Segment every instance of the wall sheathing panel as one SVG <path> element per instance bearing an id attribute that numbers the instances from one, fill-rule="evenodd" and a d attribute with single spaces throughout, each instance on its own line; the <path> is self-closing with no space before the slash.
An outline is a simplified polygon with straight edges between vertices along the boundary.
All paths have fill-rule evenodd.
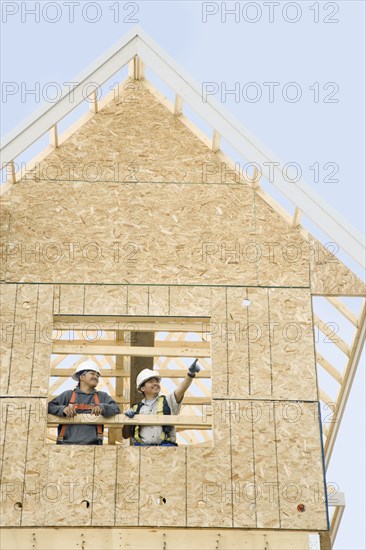
<path id="1" fill-rule="evenodd" d="M 303 289 L 269 289 L 269 311 L 271 327 L 271 353 L 273 377 L 273 396 L 281 400 L 286 399 L 290 400 L 294 399 L 317 400 L 317 391 L 313 326 L 312 325 L 311 298 L 309 290 Z"/>
<path id="2" fill-rule="evenodd" d="M 279 466 L 278 473 L 281 515 L 281 528 L 306 529 L 308 525 L 312 525 L 314 529 L 327 530 L 327 520 L 325 511 L 325 497 L 320 439 L 320 430 L 318 406 L 317 402 L 309 403 L 302 402 L 288 403 L 282 401 L 275 404 L 275 414 L 277 453 Z M 304 504 L 305 512 L 300 512 L 296 509 L 298 504 Z"/>
<path id="3" fill-rule="evenodd" d="M 0 256 L 1 260 L 0 265 L 0 281 L 4 281 L 6 277 L 7 258 L 14 250 L 12 244 L 8 242 L 9 236 L 9 227 L 11 216 L 10 217 L 11 209 L 11 194 L 7 194 L 0 197 L 0 252 L 1 250 Z"/>
<path id="4" fill-rule="evenodd" d="M 212 527 L 232 527 L 233 510 L 231 482 L 230 437 L 229 417 L 224 417 L 222 422 L 220 406 L 212 408 L 213 416 L 213 439 L 214 449 L 187 448 L 187 527 L 203 526 Z M 226 486 L 226 492 L 221 489 Z"/>
<path id="5" fill-rule="evenodd" d="M 313 295 L 356 296 L 366 296 L 366 283 L 359 278 L 345 265 L 337 258 L 338 250 L 338 245 L 332 242 L 328 243 L 324 246 L 314 238 L 309 238 L 310 254 L 310 269 L 311 291 Z"/>
<path id="6" fill-rule="evenodd" d="M 123 285 L 85 285 L 85 296 L 84 315 L 122 315 L 127 313 L 127 286 Z"/>
<path id="7" fill-rule="evenodd" d="M 212 345 L 213 404 L 205 409 L 204 413 L 213 412 L 213 448 L 192 447 L 173 449 L 110 448 L 45 445 L 45 420 L 34 412 L 28 417 L 29 437 L 24 439 L 24 423 L 10 417 L 6 423 L 4 452 L 5 462 L 5 482 L 15 484 L 27 480 L 27 492 L 13 490 L 11 504 L 6 503 L 5 525 L 29 525 L 162 526 L 326 529 L 322 460 L 319 424 L 314 416 L 316 392 L 311 326 L 310 293 L 304 289 L 229 288 L 215 287 L 121 285 L 101 287 L 85 285 L 32 285 L 20 284 L 18 289 L 20 305 L 41 298 L 37 307 L 22 308 L 47 323 L 53 311 L 67 315 L 93 314 L 112 315 L 201 316 L 210 318 Z M 286 348 L 286 342 L 278 342 L 263 329 L 260 339 L 242 336 L 248 323 L 266 326 L 270 322 L 297 322 L 306 335 Z M 40 350 L 40 359 L 33 362 L 33 380 L 36 388 L 42 388 L 48 375 L 50 348 Z M 306 509 L 304 513 L 297 512 L 298 502 L 291 502 L 282 490 L 286 483 L 297 483 L 303 490 L 301 497 Z M 298 400 L 304 412 L 293 422 L 293 411 L 286 384 L 288 379 L 293 379 L 291 398 Z M 238 337 L 228 321 L 243 325 Z M 252 380 L 263 380 L 250 386 L 255 395 L 249 392 L 248 365 Z M 26 502 L 20 513 L 13 506 L 23 498 Z M 39 480 L 47 484 L 46 497 L 42 489 L 37 492 Z M 273 395 L 270 394 L 270 364 L 273 368 Z M 13 293 L 8 309 L 14 305 L 14 285 L 7 285 Z M 315 482 L 319 501 L 312 503 Z M 28 352 L 25 347 L 20 353 L 29 363 Z M 243 307 L 243 299 L 250 299 L 249 307 Z M 296 358 L 302 354 L 304 368 Z M 13 439 L 20 440 L 15 451 Z M 36 407 L 36 398 L 28 400 Z M 29 371 L 26 391 L 29 392 Z M 314 401 L 306 404 L 302 400 Z"/>
<path id="8" fill-rule="evenodd" d="M 152 526 L 186 526 L 186 500 L 187 486 L 186 463 L 186 452 L 184 448 L 153 448 L 141 449 L 140 464 L 139 517 L 139 525 Z"/>
<path id="9" fill-rule="evenodd" d="M 131 447 L 125 448 L 118 448 L 117 453 L 116 476 L 117 476 L 116 487 L 115 525 L 122 526 L 138 526 L 139 522 L 140 475 L 140 469 L 141 465 L 140 454 L 140 448 Z"/>
<path id="10" fill-rule="evenodd" d="M 94 481 L 91 506 L 91 525 L 96 526 L 113 526 L 115 523 L 115 518 L 116 502 L 118 494 L 117 475 L 117 446 L 111 446 L 106 449 L 96 445 L 95 450 L 93 476 Z"/>
<path id="11" fill-rule="evenodd" d="M 42 525 L 43 515 L 46 503 L 41 493 L 46 480 L 46 466 L 45 457 L 47 453 L 44 446 L 46 426 L 46 399 L 31 398 L 1 398 L 1 423 L 4 428 L 1 452 L 2 460 L 1 480 L 2 479 L 1 518 L 2 526 L 29 525 L 29 513 L 32 517 L 31 524 Z"/>
<path id="12" fill-rule="evenodd" d="M 10 368 L 12 356 L 12 346 L 15 328 L 16 303 L 17 285 L 15 284 L 10 285 L 0 284 L 1 316 L 1 322 L 2 326 L 0 347 L 1 345 L 1 357 L 0 382 L 1 394 L 5 394 L 8 390 L 9 384 Z"/>
<path id="13" fill-rule="evenodd" d="M 18 245 L 17 252 L 8 256 L 7 281 L 80 283 L 165 284 L 212 284 L 257 286 L 261 285 L 309 287 L 308 256 L 308 243 L 260 199 L 254 203 L 252 190 L 245 184 L 172 184 L 124 183 L 120 185 L 103 182 L 49 182 L 46 187 L 42 182 L 34 182 L 31 187 L 20 181 L 14 188 L 9 239 Z"/>
<path id="14" fill-rule="evenodd" d="M 52 332 L 52 308 L 53 292 L 52 285 L 20 284 L 1 284 L 1 311 L 2 319 L 1 342 L 2 346 L 1 389 L 1 394 L 34 396 L 47 395 L 48 387 L 48 378 Z"/>
<path id="15" fill-rule="evenodd" d="M 48 445 L 48 456 L 47 481 L 50 496 L 43 504 L 45 508 L 44 524 L 58 526 L 91 526 L 92 503 L 94 487 L 94 479 L 96 483 L 98 478 L 94 478 L 95 446 L 61 445 Z M 112 502 L 114 493 L 111 494 Z"/>

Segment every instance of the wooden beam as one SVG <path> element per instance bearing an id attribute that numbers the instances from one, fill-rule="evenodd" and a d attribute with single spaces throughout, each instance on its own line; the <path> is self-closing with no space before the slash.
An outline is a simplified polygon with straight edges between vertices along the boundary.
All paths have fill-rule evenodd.
<path id="1" fill-rule="evenodd" d="M 328 404 L 334 404 L 335 402 L 335 400 L 330 397 L 323 389 L 319 388 L 319 396 L 322 401 L 327 405 Z"/>
<path id="2" fill-rule="evenodd" d="M 316 352 L 316 361 L 340 384 L 342 384 L 342 377 L 339 371 L 326 359 L 318 352 Z"/>
<path id="3" fill-rule="evenodd" d="M 210 317 L 161 317 L 111 316 L 103 316 L 55 315 L 54 318 L 55 329 L 60 330 L 92 330 L 94 324 L 96 330 L 124 330 L 136 332 L 142 331 L 165 332 L 188 332 L 207 333 L 210 329 Z"/>
<path id="4" fill-rule="evenodd" d="M 145 527 L 131 528 L 86 526 L 80 527 L 63 527 L 4 527 L 2 531 L 2 543 L 4 550 L 51 550 L 78 550 L 85 548 L 118 550 L 165 549 L 183 548 L 189 550 L 235 549 L 259 549 L 264 548 L 279 549 L 309 549 L 309 531 L 249 529 L 241 528 L 231 529 L 192 527 L 179 528 L 165 527 Z"/>
<path id="5" fill-rule="evenodd" d="M 212 429 L 212 421 L 195 416 L 175 415 L 137 415 L 131 419 L 123 414 L 121 414 L 106 418 L 102 416 L 97 416 L 89 414 L 79 414 L 72 418 L 64 418 L 52 415 L 48 415 L 47 422 L 48 427 L 54 427 L 63 424 L 102 424 L 108 427 L 121 427 L 125 425 L 140 425 L 144 426 L 148 425 L 163 426 L 161 425 L 180 426 L 184 426 L 190 429 Z"/>
<path id="6" fill-rule="evenodd" d="M 53 125 L 49 131 L 49 140 L 50 146 L 54 149 L 55 149 L 59 146 L 58 139 L 58 130 L 57 125 Z"/>
<path id="7" fill-rule="evenodd" d="M 182 97 L 178 94 L 175 95 L 174 108 L 174 114 L 175 116 L 179 116 L 182 114 L 183 106 L 183 101 Z"/>
<path id="8" fill-rule="evenodd" d="M 358 329 L 352 345 L 349 360 L 343 375 L 343 380 L 337 398 L 337 422 L 332 422 L 330 425 L 329 433 L 324 447 L 326 467 L 328 467 L 332 454 L 339 428 L 341 423 L 358 365 L 363 349 L 366 336 L 366 305 L 365 303 L 360 317 Z"/>
<path id="9" fill-rule="evenodd" d="M 192 348 L 183 345 L 179 348 L 153 347 L 144 347 L 120 345 L 114 345 L 106 346 L 99 343 L 95 344 L 85 344 L 77 345 L 66 343 L 57 342 L 52 345 L 52 353 L 64 355 L 70 354 L 83 355 L 119 355 L 135 357 L 157 357 L 161 356 L 172 357 L 189 357 L 194 358 L 209 357 L 209 352 L 205 349 Z"/>
<path id="10" fill-rule="evenodd" d="M 216 130 L 213 130 L 212 143 L 212 147 L 211 147 L 213 152 L 216 152 L 220 150 L 221 136 Z"/>
<path id="11" fill-rule="evenodd" d="M 65 346 L 63 345 L 72 346 L 80 346 L 86 344 L 89 346 L 105 346 L 106 348 L 119 346 L 125 348 L 130 346 L 124 342 L 120 341 L 119 343 L 117 339 L 111 340 L 102 340 L 104 339 L 96 340 L 77 339 L 71 340 L 58 338 L 53 340 L 53 345 Z M 175 349 L 179 349 L 185 346 L 203 352 L 208 352 L 208 357 L 210 354 L 210 342 L 202 342 L 182 340 L 178 341 L 174 341 L 156 340 L 157 347 L 174 350 Z M 87 332 L 90 336 L 91 331 Z"/>
<path id="12" fill-rule="evenodd" d="M 252 178 L 250 180 L 250 184 L 252 188 L 252 189 L 256 190 L 260 188 L 260 178 L 258 169 L 255 167 L 254 166 L 253 174 Z"/>
<path id="13" fill-rule="evenodd" d="M 89 110 L 91 113 L 96 114 L 98 113 L 98 105 L 97 90 L 94 90 L 90 97 L 89 98 L 90 103 Z"/>
<path id="14" fill-rule="evenodd" d="M 345 355 L 350 356 L 350 349 L 348 345 L 335 333 L 331 326 L 330 326 L 322 320 L 316 315 L 314 313 L 314 324 L 317 324 L 319 329 L 324 335 L 328 337 L 330 343 L 335 344 Z"/>
<path id="15" fill-rule="evenodd" d="M 292 224 L 292 227 L 296 228 L 301 225 L 300 224 L 301 219 L 302 215 L 302 211 L 297 207 L 296 207 L 294 212 Z"/>
<path id="16" fill-rule="evenodd" d="M 329 296 L 325 296 L 329 303 L 330 303 L 343 315 L 356 327 L 358 327 L 358 320 L 357 318 L 349 308 L 339 300 L 339 298 Z"/>
<path id="17" fill-rule="evenodd" d="M 159 373 L 162 378 L 184 378 L 187 373 L 187 369 L 159 369 Z M 130 370 L 124 369 L 112 369 L 105 368 L 101 369 L 102 377 L 130 377 Z M 66 378 L 71 376 L 74 372 L 76 368 L 51 368 L 51 376 L 65 377 Z M 211 378 L 211 370 L 206 369 L 200 371 L 196 376 L 196 378 L 203 378 L 207 379 Z"/>

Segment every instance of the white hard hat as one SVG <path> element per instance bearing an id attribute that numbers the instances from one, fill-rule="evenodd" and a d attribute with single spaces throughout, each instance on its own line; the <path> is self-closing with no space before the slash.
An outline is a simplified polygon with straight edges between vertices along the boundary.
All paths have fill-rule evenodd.
<path id="1" fill-rule="evenodd" d="M 139 391 L 140 387 L 148 380 L 152 378 L 158 378 L 158 379 L 160 383 L 161 378 L 158 371 L 156 371 L 146 368 L 141 371 L 138 375 L 136 381 L 136 386 Z"/>
<path id="2" fill-rule="evenodd" d="M 101 374 L 99 367 L 94 361 L 90 360 L 85 360 L 85 361 L 79 364 L 76 368 L 75 372 L 72 376 L 72 380 L 78 381 L 79 379 L 78 374 L 82 371 L 93 371 L 98 372 L 100 376 Z"/>

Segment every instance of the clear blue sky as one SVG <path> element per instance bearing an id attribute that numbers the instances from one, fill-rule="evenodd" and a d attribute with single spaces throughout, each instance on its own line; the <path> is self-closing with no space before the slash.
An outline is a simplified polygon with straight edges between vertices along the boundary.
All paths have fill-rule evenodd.
<path id="1" fill-rule="evenodd" d="M 235 8 L 235 2 L 164 1 L 132 2 L 89 2 L 81 0 L 74 3 L 74 20 L 70 22 L 71 8 L 62 1 L 50 3 L 59 5 L 44 9 L 47 2 L 19 2 L 2 2 L 2 33 L 1 76 L 3 81 L 17 85 L 20 90 L 2 103 L 2 135 L 6 134 L 40 106 L 30 95 L 22 102 L 21 89 L 34 87 L 38 81 L 41 89 L 51 81 L 62 84 L 71 80 L 138 22 L 199 84 L 206 82 L 216 83 L 218 91 L 215 96 L 219 101 L 225 99 L 224 92 L 237 86 L 240 96 L 226 95 L 225 107 L 284 162 L 295 162 L 301 166 L 304 180 L 361 232 L 365 231 L 364 110 L 364 27 L 365 5 L 363 1 L 316 2 L 312 1 L 283 2 L 270 8 L 265 2 L 239 2 L 239 11 L 231 15 L 224 11 Z M 361 549 L 366 547 L 363 528 L 364 500 L 364 365 L 360 364 L 346 414 L 337 443 L 328 479 L 336 482 L 346 495 L 347 506 L 335 549 Z M 273 102 L 269 98 L 270 82 L 275 83 Z M 314 176 L 314 163 L 319 163 L 319 182 Z M 39 23 L 30 12 L 33 8 L 39 13 Z M 334 165 L 338 171 L 331 180 Z M 260 99 L 256 102 L 252 101 L 256 93 Z M 296 94 L 302 98 L 292 101 Z"/>

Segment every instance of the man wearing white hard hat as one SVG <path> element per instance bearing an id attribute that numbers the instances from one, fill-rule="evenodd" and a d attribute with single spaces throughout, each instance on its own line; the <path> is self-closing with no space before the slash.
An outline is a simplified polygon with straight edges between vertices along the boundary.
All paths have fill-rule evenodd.
<path id="1" fill-rule="evenodd" d="M 136 387 L 142 393 L 144 397 L 141 402 L 132 406 L 132 408 L 126 411 L 125 415 L 132 419 L 137 414 L 152 414 L 177 415 L 180 411 L 183 398 L 185 393 L 190 386 L 196 374 L 202 369 L 197 363 L 197 359 L 190 365 L 186 376 L 183 380 L 172 393 L 166 396 L 160 394 L 160 384 L 161 378 L 158 371 L 147 369 L 142 370 L 138 375 L 136 381 Z M 122 434 L 125 439 L 132 437 L 133 446 L 177 446 L 176 439 L 176 431 L 174 426 L 131 426 L 127 425 L 123 427 Z"/>
<path id="2" fill-rule="evenodd" d="M 99 367 L 94 361 L 86 360 L 78 365 L 71 378 L 79 383 L 73 390 L 68 390 L 63 392 L 51 401 L 48 405 L 48 413 L 58 416 L 71 418 L 79 414 L 86 414 L 101 415 L 107 418 L 121 412 L 117 404 L 107 393 L 96 390 L 101 373 Z M 74 425 L 58 425 L 58 431 L 57 444 L 99 445 L 103 444 L 103 425 L 77 424 Z"/>

